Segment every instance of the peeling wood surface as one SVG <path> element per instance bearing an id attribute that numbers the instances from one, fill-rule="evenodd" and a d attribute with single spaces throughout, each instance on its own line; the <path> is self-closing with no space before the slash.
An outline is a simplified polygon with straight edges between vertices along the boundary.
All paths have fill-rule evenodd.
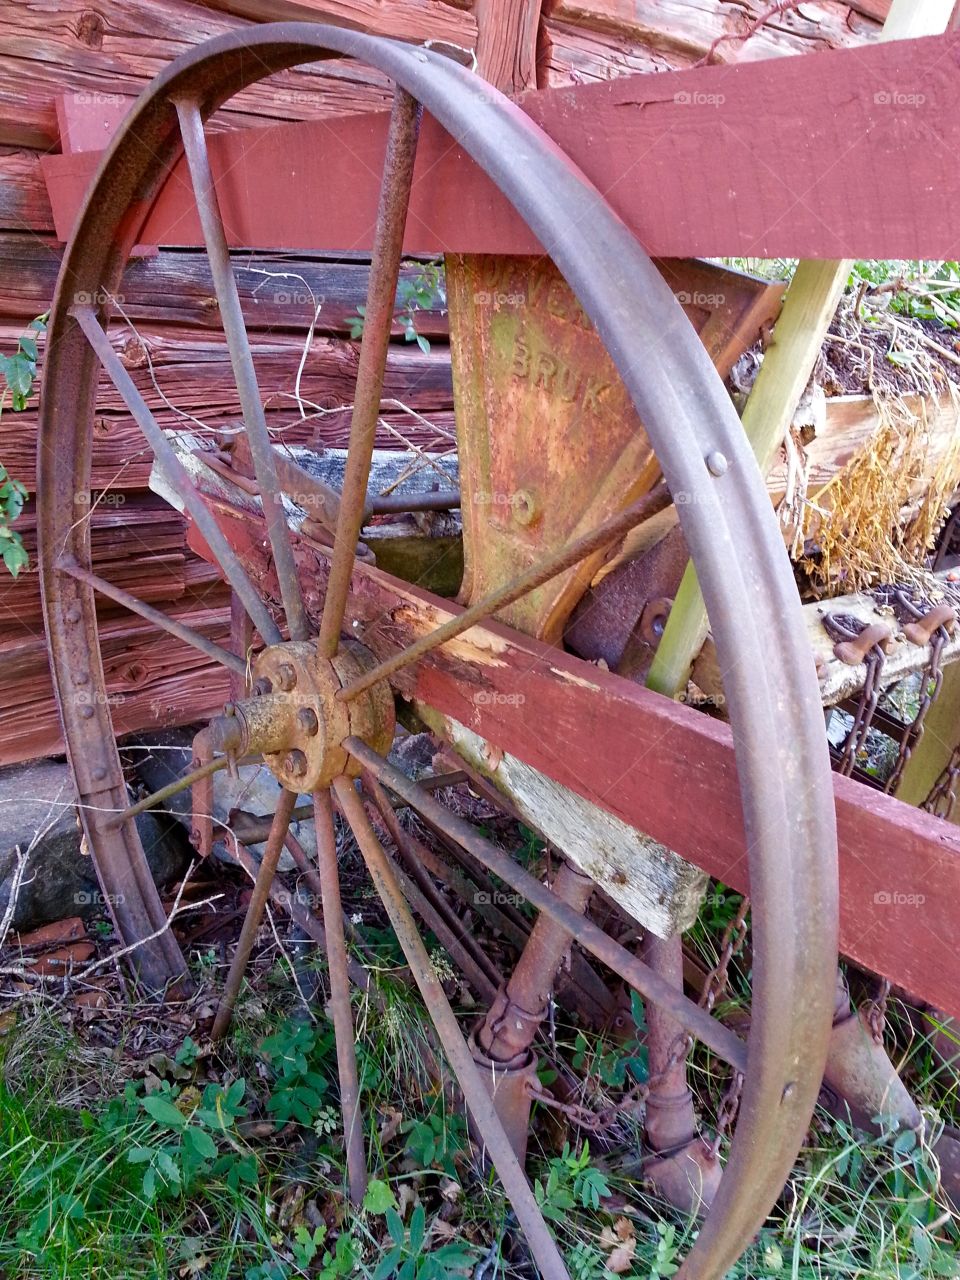
<path id="1" fill-rule="evenodd" d="M 252 330 L 295 331 L 301 347 L 319 304 L 315 327 L 318 334 L 348 334 L 351 319 L 365 302 L 370 268 L 360 256 L 353 262 L 319 254 L 290 255 L 246 250 L 233 252 L 232 260 L 245 322 Z M 119 290 L 124 311 L 137 326 L 198 329 L 222 333 L 220 316 L 206 255 L 201 250 L 161 250 L 128 262 Z M 0 233 L 0 295 L 4 327 L 20 319 L 27 321 L 49 309 L 62 257 L 62 246 L 57 240 L 32 233 Z M 432 307 L 416 311 L 416 330 L 429 339 L 445 339 L 449 331 L 444 300 L 437 297 Z M 400 281 L 409 285 L 421 274 L 421 266 L 411 263 L 402 269 Z M 399 322 L 395 326 L 395 337 L 402 333 Z"/>
<path id="2" fill-rule="evenodd" d="M 463 725 L 418 703 L 415 708 L 424 720 L 477 770 L 489 778 L 511 801 L 524 820 L 584 872 L 590 875 L 604 892 L 635 920 L 662 938 L 674 937 L 694 924 L 707 880 L 705 874 L 670 850 L 507 753 L 491 752 L 484 740 Z"/>

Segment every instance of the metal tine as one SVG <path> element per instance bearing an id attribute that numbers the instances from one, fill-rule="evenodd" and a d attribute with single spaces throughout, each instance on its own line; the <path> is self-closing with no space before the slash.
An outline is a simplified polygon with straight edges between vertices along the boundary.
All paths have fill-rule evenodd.
<path id="1" fill-rule="evenodd" d="M 306 640 L 309 636 L 309 623 L 302 599 L 289 528 L 282 503 L 274 453 L 271 444 L 244 319 L 209 160 L 201 114 L 196 100 L 178 97 L 175 104 L 205 243 L 258 484 L 283 605 L 292 640 Z"/>
<path id="2" fill-rule="evenodd" d="M 455 638 L 490 615 L 513 603 L 588 556 L 623 537 L 639 524 L 655 515 L 670 504 L 671 498 L 665 483 L 660 482 L 646 494 L 624 510 L 529 568 L 403 650 L 384 660 L 341 688 L 336 696 L 339 701 L 348 701 L 402 668 L 420 659 L 437 647 Z"/>
<path id="3" fill-rule="evenodd" d="M 280 794 L 263 857 L 258 870 L 253 892 L 211 1031 L 212 1042 L 218 1042 L 228 1029 L 243 978 L 264 912 L 269 894 L 276 872 L 296 799 L 296 793 L 283 789 Z"/>
<path id="4" fill-rule="evenodd" d="M 343 775 L 334 781 L 334 792 L 356 838 L 360 851 L 415 979 L 489 1157 L 509 1199 L 544 1280 L 570 1280 L 556 1243 L 547 1227 L 521 1165 L 493 1107 L 491 1096 L 468 1046 L 397 883 L 385 853 L 371 825 L 352 781 Z"/>
<path id="5" fill-rule="evenodd" d="M 496 876 L 525 897 L 537 909 L 550 915 L 566 928 L 581 947 L 590 952 L 644 996 L 662 1006 L 687 1030 L 725 1061 L 741 1072 L 746 1071 L 747 1045 L 735 1033 L 708 1014 L 596 925 L 581 916 L 536 878 L 439 802 L 358 738 L 352 736 L 344 739 L 343 746 L 371 775 L 404 800 L 436 827 L 455 840 Z"/>
<path id="6" fill-rule="evenodd" d="M 330 1007 L 334 1025 L 350 1195 L 354 1207 L 361 1206 L 367 1187 L 367 1174 L 360 1104 L 350 983 L 344 929 L 332 801 L 329 788 L 314 793 L 315 832 L 330 986 Z"/>
<path id="7" fill-rule="evenodd" d="M 269 644 L 280 643 L 282 636 L 270 613 L 177 455 L 111 344 L 92 307 L 88 305 L 79 305 L 70 309 L 72 314 L 152 449 L 166 481 L 179 496 L 264 641 Z"/>
<path id="8" fill-rule="evenodd" d="M 334 544 L 334 552 L 325 596 L 318 643 L 319 655 L 330 658 L 337 652 L 357 545 L 361 531 L 391 331 L 422 108 L 413 97 L 397 85 L 391 115 L 375 233 L 345 472 Z"/>
<path id="9" fill-rule="evenodd" d="M 57 570 L 84 583 L 99 593 L 113 600 L 132 612 L 142 617 L 202 652 L 241 677 L 245 675 L 246 663 L 242 658 L 203 636 L 200 632 L 175 620 L 124 590 L 82 568 L 73 557 L 63 557 L 56 563 Z"/>

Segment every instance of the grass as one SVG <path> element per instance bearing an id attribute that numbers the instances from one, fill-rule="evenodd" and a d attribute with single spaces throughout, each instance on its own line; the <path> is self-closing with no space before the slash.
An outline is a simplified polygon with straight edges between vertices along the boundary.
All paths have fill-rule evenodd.
<path id="1" fill-rule="evenodd" d="M 241 999 L 230 1042 L 216 1058 L 175 1034 L 162 1052 L 142 1036 L 146 1020 L 136 1014 L 109 1028 L 73 1019 L 61 1003 L 31 995 L 0 1021 L 0 1274 L 7 1280 L 88 1277 L 218 1277 L 242 1280 L 290 1280 L 294 1277 L 442 1280 L 476 1273 L 480 1280 L 535 1275 L 494 1178 L 480 1166 L 457 1095 L 437 1086 L 428 1066 L 434 1053 L 427 1014 L 401 978 L 395 939 L 365 912 L 364 939 L 375 955 L 376 995 L 355 997 L 368 1160 L 374 1181 L 363 1211 L 346 1206 L 332 1029 L 319 1004 L 305 1011 L 292 987 L 286 958 L 266 950 Z M 757 1241 L 730 1274 L 743 1280 L 855 1280 L 960 1276 L 957 1222 L 942 1202 L 931 1144 L 944 1120 L 956 1123 L 958 1076 L 941 1065 L 901 1009 L 889 1016 L 902 1056 L 902 1071 L 928 1119 L 923 1140 L 896 1133 L 870 1138 L 820 1114 L 779 1204 Z M 620 1113 L 607 1131 L 588 1137 L 538 1108 L 527 1169 L 575 1280 L 609 1280 L 610 1272 L 650 1280 L 672 1275 L 697 1230 L 656 1200 L 641 1178 L 638 1118 Z M 615 1042 L 584 1032 L 558 1011 L 551 1044 L 542 1047 L 579 1085 L 580 1101 L 597 1110 L 613 1102 L 645 1066 L 635 1041 Z M 708 967 L 739 899 L 717 885 L 691 937 Z M 699 1048 L 692 1059 L 691 1079 L 708 1117 L 725 1083 L 725 1073 Z M 748 958 L 731 965 L 732 1002 L 747 1003 Z M 209 953 L 193 958 L 199 980 L 219 984 L 217 961 Z M 301 987 L 326 974 L 315 956 L 301 967 Z M 462 1008 L 465 1028 L 477 1014 Z"/>

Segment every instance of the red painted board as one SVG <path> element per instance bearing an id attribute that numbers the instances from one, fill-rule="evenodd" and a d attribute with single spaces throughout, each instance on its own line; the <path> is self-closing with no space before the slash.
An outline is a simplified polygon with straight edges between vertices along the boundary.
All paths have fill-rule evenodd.
<path id="1" fill-rule="evenodd" d="M 660 256 L 750 256 L 954 258 L 960 256 L 960 165 L 960 33 L 854 49 L 641 76 L 526 94 L 520 103 L 600 189 L 652 254 Z M 385 116 L 358 117 L 268 127 L 210 137 L 210 151 L 233 244 L 288 249 L 369 250 L 384 141 Z M 468 157 L 429 119 L 423 131 L 406 242 L 407 252 L 538 252 L 537 243 Z M 42 157 L 60 237 L 67 236 L 97 161 L 96 153 Z M 188 185 L 179 171 L 171 175 L 144 232 L 144 243 L 196 245 L 200 240 Z"/>
<path id="2" fill-rule="evenodd" d="M 463 639 L 418 663 L 403 691 L 464 724 L 490 742 L 679 853 L 725 883 L 748 892 L 749 876 L 731 729 L 725 724 L 497 623 L 488 622 L 465 633 Z M 837 774 L 832 776 L 838 827 L 842 953 L 944 1011 L 960 1018 L 960 828 Z M 361 638 L 381 658 L 417 638 L 424 630 L 407 621 L 423 612 L 434 626 L 460 611 L 459 606 L 358 563 L 347 616 L 361 619 Z M 258 582 L 271 577 L 256 525 L 213 506 L 222 528 Z M 314 556 L 304 561 L 302 548 L 297 553 L 308 609 L 319 608 L 326 561 Z M 214 558 L 191 524 L 187 543 L 204 558 Z"/>

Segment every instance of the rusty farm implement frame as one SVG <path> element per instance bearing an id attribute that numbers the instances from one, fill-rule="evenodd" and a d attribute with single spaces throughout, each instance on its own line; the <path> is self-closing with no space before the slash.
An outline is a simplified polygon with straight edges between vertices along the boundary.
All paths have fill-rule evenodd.
<path id="1" fill-rule="evenodd" d="M 536 1035 L 570 941 L 644 998 L 652 1039 L 648 1126 L 664 1183 L 710 1209 L 680 1274 L 718 1278 L 732 1265 L 770 1211 L 802 1144 L 832 1050 L 839 951 L 951 1013 L 959 1015 L 956 950 L 960 847 L 955 828 L 830 772 L 818 680 L 789 561 L 764 483 L 710 352 L 622 213 L 597 189 L 610 155 L 575 162 L 555 138 L 566 131 L 575 152 L 574 92 L 558 99 L 551 138 L 547 106 L 522 111 L 453 57 L 335 27 L 277 23 L 212 41 L 175 61 L 134 106 L 98 167 L 63 262 L 47 343 L 38 479 L 44 608 L 56 686 L 89 849 L 142 985 L 160 993 L 189 981 L 136 834 L 136 812 L 192 785 L 195 846 L 205 855 L 220 838 L 209 811 L 213 773 L 244 759 L 262 760 L 283 787 L 259 864 L 235 846 L 257 880 L 213 1033 L 225 1031 L 274 880 L 298 794 L 312 798 L 323 919 L 305 922 L 327 953 L 352 1197 L 362 1198 L 366 1175 L 351 1013 L 351 962 L 341 922 L 334 811 L 351 827 L 481 1139 L 544 1277 L 567 1275 L 523 1170 Z M 357 118 L 325 133 L 327 194 L 319 200 L 278 201 L 256 215 L 297 224 L 247 233 L 249 242 L 371 248 L 372 261 L 344 481 L 337 491 L 292 464 L 270 441 L 227 243 L 239 197 L 218 179 L 231 139 L 205 139 L 204 120 L 236 92 L 276 71 L 329 57 L 356 58 L 396 83 L 390 120 Z M 466 571 L 458 604 L 379 570 L 363 550 L 370 469 L 402 255 L 416 248 L 447 252 L 461 491 L 432 501 L 462 507 Z M 111 342 L 107 324 L 130 252 L 181 221 L 207 252 L 243 415 L 253 485 L 237 488 L 162 432 Z M 195 544 L 221 569 L 238 605 L 233 647 L 226 648 L 99 578 L 91 570 L 88 511 L 92 421 L 104 371 L 155 453 L 158 483 L 189 519 Z M 673 511 L 702 587 L 729 715 L 729 727 L 562 647 L 565 625 L 608 556 Z M 196 738 L 194 769 L 168 789 L 131 806 L 119 757 L 99 653 L 95 595 L 100 591 L 230 670 L 238 695 Z M 752 1013 L 745 1038 L 690 998 L 655 935 L 674 936 L 690 919 L 664 916 L 664 898 L 688 862 L 751 895 Z M 568 857 L 548 888 L 388 761 L 398 699 L 474 766 L 482 760 Z M 436 860 L 396 820 L 394 801 L 406 803 L 463 856 L 459 880 L 491 874 L 532 903 L 538 919 L 505 986 L 430 880 Z M 740 1110 L 722 1178 L 715 1143 L 670 1132 L 670 1106 L 688 1108 L 683 1068 L 692 1037 L 729 1067 L 728 1111 Z M 430 963 L 412 908 L 450 950 L 489 1010 L 466 1038 Z M 875 904 L 878 891 L 925 883 L 930 907 L 917 929 L 892 928 Z M 591 918 L 597 888 L 651 931 L 639 954 Z M 550 811 L 608 833 L 600 855 L 552 830 Z M 289 522 L 281 492 L 310 508 L 309 526 Z M 610 118 L 623 87 L 604 87 L 594 104 Z M 369 185 L 373 156 L 383 165 L 379 195 Z M 726 964 L 746 928 L 742 915 L 725 951 Z M 384 833 L 397 845 L 403 870 L 380 842 Z M 521 296 L 530 306 L 499 307 L 498 297 Z M 957 42 L 944 45 L 955 78 Z M 508 495 L 496 510 L 483 496 Z"/>

